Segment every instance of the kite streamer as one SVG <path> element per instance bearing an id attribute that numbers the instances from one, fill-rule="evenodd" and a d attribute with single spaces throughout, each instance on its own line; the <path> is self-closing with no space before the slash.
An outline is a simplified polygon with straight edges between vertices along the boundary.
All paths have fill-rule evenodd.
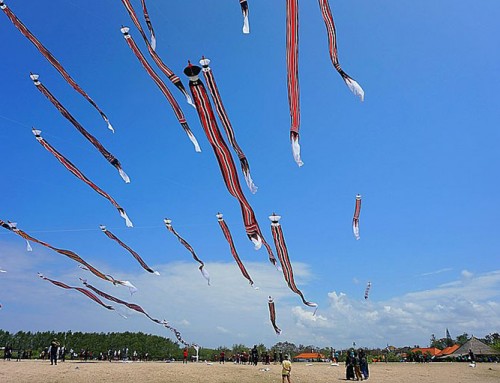
<path id="1" fill-rule="evenodd" d="M 269 217 L 271 221 L 271 228 L 275 245 L 277 252 L 283 271 L 284 278 L 288 285 L 291 290 L 300 296 L 304 304 L 310 307 L 317 307 L 316 303 L 306 301 L 301 291 L 296 287 L 291 263 L 290 262 L 287 249 L 279 220 L 281 219 L 281 216 L 274 214 Z"/>
<path id="2" fill-rule="evenodd" d="M 193 144 L 196 152 L 201 152 L 199 145 L 188 125 L 185 117 L 179 105 L 169 90 L 147 61 L 135 43 L 129 32 L 129 27 L 122 27 L 121 30 L 127 43 L 155 83 L 160 89 L 169 102 L 179 122 Z"/>
<path id="3" fill-rule="evenodd" d="M 108 200 L 118 211 L 120 215 L 125 221 L 127 227 L 133 227 L 132 223 L 128 217 L 124 209 L 108 194 L 101 189 L 86 177 L 79 169 L 41 137 L 41 130 L 32 129 L 33 133 L 40 144 L 52 154 L 56 157 L 58 161 L 62 163 L 71 173 L 84 182 L 97 192 L 99 194 Z"/>
<path id="4" fill-rule="evenodd" d="M 183 72 L 189 77 L 189 86 L 195 102 L 200 121 L 202 125 L 216 157 L 225 183 L 229 193 L 239 201 L 241 209 L 246 232 L 248 237 L 254 244 L 257 250 L 264 244 L 268 252 L 270 262 L 276 265 L 276 260 L 269 245 L 265 240 L 262 234 L 252 208 L 246 199 L 241 188 L 235 164 L 231 156 L 229 149 L 222 136 L 217 124 L 205 87 L 199 78 L 200 67 L 189 64 Z"/>
<path id="5" fill-rule="evenodd" d="M 1 269 L 0 268 L 0 273 L 5 273 L 8 271 Z"/>
<path id="6" fill-rule="evenodd" d="M 38 276 L 43 279 L 50 282 L 55 285 L 62 288 L 66 289 L 70 289 L 78 291 L 102 306 L 109 310 L 114 310 L 114 308 L 113 307 L 102 302 L 98 297 L 88 290 L 85 289 L 80 287 L 75 287 L 69 286 L 67 285 L 62 282 L 50 279 L 46 277 L 40 273 L 38 273 Z"/>
<path id="7" fill-rule="evenodd" d="M 300 93 L 298 75 L 298 25 L 299 21 L 298 12 L 298 0 L 286 0 L 286 45 L 287 67 L 287 78 L 288 96 L 291 120 L 290 136 L 291 140 L 293 156 L 298 166 L 303 165 L 300 155 L 299 135 L 300 121 L 300 112 L 299 97 Z"/>
<path id="8" fill-rule="evenodd" d="M 281 331 L 281 330 L 276 324 L 276 319 L 275 306 L 273 298 L 270 295 L 268 299 L 268 304 L 270 316 L 270 320 L 277 335 L 280 335 Z"/>
<path id="9" fill-rule="evenodd" d="M 339 63 L 338 56 L 337 47 L 336 30 L 330 7 L 328 0 L 318 0 L 327 31 L 329 43 L 329 48 L 331 60 L 333 65 L 337 71 L 341 76 L 345 83 L 354 95 L 360 98 L 362 102 L 364 99 L 364 92 L 360 85 L 352 78 L 344 72 Z"/>
<path id="10" fill-rule="evenodd" d="M 110 152 L 105 149 L 103 145 L 80 124 L 58 100 L 54 96 L 39 80 L 39 75 L 31 73 L 30 77 L 36 87 L 58 110 L 87 140 L 91 142 L 94 147 L 102 154 L 107 161 L 117 169 L 121 177 L 126 183 L 130 183 L 130 179 L 126 173 L 124 172 L 118 159 L 113 156 Z"/>
<path id="11" fill-rule="evenodd" d="M 136 252 L 128 246 L 118 238 L 103 225 L 100 225 L 100 228 L 103 233 L 109 238 L 115 241 L 121 246 L 129 252 L 139 263 L 146 271 L 159 275 L 159 272 L 155 271 L 148 266 L 143 260 L 137 252 Z"/>
<path id="12" fill-rule="evenodd" d="M 229 244 L 231 252 L 242 274 L 249 282 L 253 288 L 254 283 L 242 262 L 238 255 L 230 232 L 228 227 L 223 218 L 223 214 L 219 213 L 216 215 L 219 224 L 227 241 Z"/>
<path id="13" fill-rule="evenodd" d="M 141 0 L 142 2 L 145 19 L 151 34 L 151 43 L 149 43 L 148 39 L 140 23 L 136 13 L 132 5 L 129 0 L 122 0 L 122 2 L 135 26 L 136 26 L 144 40 L 149 53 L 152 58 L 161 70 L 168 78 L 182 93 L 185 97 L 187 102 L 194 107 L 194 105 L 181 80 L 161 59 L 155 50 L 156 46 L 156 41 L 149 16 L 146 8 L 145 1 Z"/>
<path id="14" fill-rule="evenodd" d="M 73 88 L 79 93 L 96 109 L 107 124 L 108 128 L 114 133 L 114 130 L 108 118 L 92 99 L 75 81 L 66 71 L 48 49 L 44 47 L 41 43 L 5 4 L 4 0 L 0 0 L 0 9 L 2 9 L 6 15 L 14 25 L 39 51 Z"/>
<path id="15" fill-rule="evenodd" d="M 210 284 L 210 278 L 209 274 L 204 267 L 204 262 L 200 259 L 199 259 L 194 250 L 188 242 L 186 241 L 176 232 L 171 223 L 172 221 L 169 219 L 164 219 L 164 223 L 167 229 L 176 236 L 179 241 L 192 255 L 194 260 L 198 262 L 200 264 L 199 269 L 204 278 L 207 280 L 209 286 Z"/>
<path id="16" fill-rule="evenodd" d="M 122 281 L 114 279 L 112 276 L 104 274 L 87 262 L 74 252 L 69 250 L 61 249 L 55 247 L 47 243 L 37 239 L 31 236 L 25 232 L 17 228 L 17 223 L 8 221 L 6 222 L 0 219 L 0 226 L 18 235 L 27 241 L 35 242 L 58 253 L 66 256 L 77 262 L 96 276 L 104 280 L 117 284 L 123 285 L 128 287 L 133 285 L 128 281 Z"/>
<path id="17" fill-rule="evenodd" d="M 246 34 L 250 33 L 249 22 L 249 13 L 248 4 L 247 0 L 239 0 L 243 16 L 244 20 L 242 32 Z"/>
<path id="18" fill-rule="evenodd" d="M 369 292 L 371 288 L 372 285 L 371 282 L 368 282 L 366 287 L 364 296 L 365 300 L 367 300 L 369 296 Z"/>
<path id="19" fill-rule="evenodd" d="M 211 68 L 209 67 L 210 59 L 202 58 L 200 62 L 204 76 L 219 118 L 224 128 L 229 141 L 231 145 L 237 154 L 240 161 L 240 165 L 246 181 L 247 185 L 252 193 L 255 194 L 258 188 L 255 185 L 251 177 L 248 161 L 244 153 L 236 141 L 235 134 L 223 104 Z"/>
<path id="20" fill-rule="evenodd" d="M 359 231 L 359 218 L 361 206 L 361 195 L 357 193 L 356 198 L 355 209 L 352 226 L 353 228 L 353 232 L 356 239 L 357 240 L 361 239 L 360 238 Z"/>

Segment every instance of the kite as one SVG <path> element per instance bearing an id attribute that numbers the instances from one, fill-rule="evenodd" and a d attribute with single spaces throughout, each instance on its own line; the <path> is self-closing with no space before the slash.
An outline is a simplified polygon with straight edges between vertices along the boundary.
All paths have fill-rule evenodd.
<path id="1" fill-rule="evenodd" d="M 1 269 L 0 268 L 0 273 L 5 273 L 8 271 Z"/>
<path id="2" fill-rule="evenodd" d="M 223 104 L 211 69 L 209 66 L 210 60 L 203 57 L 200 63 L 204 76 L 219 118 L 223 126 L 229 141 L 234 150 L 237 154 L 240 161 L 240 165 L 246 182 L 248 187 L 253 194 L 257 193 L 257 188 L 254 184 L 250 174 L 250 170 L 247 158 L 242 150 L 236 141 L 235 134 Z"/>
<path id="3" fill-rule="evenodd" d="M 353 232 L 356 239 L 357 240 L 361 239 L 360 238 L 359 231 L 359 218 L 361 206 L 361 195 L 357 193 L 356 198 L 355 209 L 352 226 L 353 228 Z"/>
<path id="4" fill-rule="evenodd" d="M 108 200 L 118 211 L 120 215 L 125 221 L 127 227 L 133 227 L 132 223 L 128 217 L 124 209 L 108 194 L 101 189 L 86 177 L 79 169 L 41 137 L 41 131 L 34 129 L 32 131 L 36 138 L 39 143 L 46 149 L 56 157 L 58 161 L 62 163 L 71 173 L 84 182 L 97 192 L 99 194 Z"/>
<path id="5" fill-rule="evenodd" d="M 203 277 L 207 280 L 208 284 L 209 286 L 210 284 L 210 277 L 204 266 L 204 262 L 203 261 L 199 259 L 194 250 L 188 242 L 186 241 L 176 232 L 171 223 L 172 221 L 169 219 L 164 219 L 164 223 L 167 229 L 176 236 L 179 241 L 192 255 L 194 260 L 198 262 L 200 264 L 199 269 Z"/>
<path id="6" fill-rule="evenodd" d="M 368 282 L 366 287 L 364 296 L 365 300 L 367 300 L 369 296 L 369 292 L 371 288 L 371 282 Z"/>
<path id="7" fill-rule="evenodd" d="M 281 331 L 281 330 L 276 324 L 276 319 L 275 306 L 273 298 L 270 295 L 268 299 L 268 304 L 270 316 L 270 320 L 277 335 L 280 335 Z"/>
<path id="8" fill-rule="evenodd" d="M 247 0 L 239 0 L 243 16 L 244 20 L 242 32 L 246 34 L 250 33 L 249 22 L 249 13 L 248 4 Z"/>
<path id="9" fill-rule="evenodd" d="M 236 167 L 228 147 L 223 138 L 219 129 L 205 88 L 198 75 L 201 71 L 201 67 L 190 64 L 183 71 L 189 78 L 189 84 L 200 120 L 202 126 L 211 145 L 218 162 L 224 181 L 229 193 L 239 201 L 241 209 L 246 232 L 249 239 L 254 243 L 255 249 L 259 250 L 263 243 L 268 252 L 270 262 L 276 266 L 276 262 L 270 246 L 265 240 L 262 234 L 252 208 L 246 199 L 241 188 Z"/>
<path id="10" fill-rule="evenodd" d="M 109 310 L 114 310 L 114 308 L 113 307 L 102 302 L 98 297 L 88 290 L 80 287 L 75 287 L 69 286 L 65 284 L 62 282 L 50 279 L 46 277 L 40 273 L 38 273 L 38 276 L 43 279 L 50 282 L 55 285 L 62 288 L 66 289 L 70 289 L 78 291 L 102 306 Z"/>
<path id="11" fill-rule="evenodd" d="M 168 78 L 181 92 L 185 97 L 188 103 L 194 107 L 194 105 L 181 80 L 161 59 L 155 50 L 156 46 L 156 40 L 150 19 L 146 9 L 145 0 L 141 0 L 142 2 L 145 19 L 151 34 L 151 44 L 149 41 L 141 25 L 133 7 L 129 0 L 122 0 L 122 2 L 133 22 L 139 31 L 144 40 L 149 53 L 152 58 L 161 70 Z"/>
<path id="12" fill-rule="evenodd" d="M 126 183 L 130 183 L 130 179 L 126 173 L 124 172 L 118 159 L 113 156 L 110 152 L 105 149 L 103 145 L 80 124 L 69 112 L 55 97 L 39 80 L 39 75 L 31 73 L 30 77 L 36 87 L 58 110 L 87 140 L 91 142 L 94 147 L 102 154 L 107 161 L 117 169 L 121 177 Z"/>
<path id="13" fill-rule="evenodd" d="M 242 274 L 249 282 L 253 288 L 254 283 L 242 262 L 237 253 L 231 234 L 228 227 L 223 218 L 223 214 L 219 213 L 216 215 L 219 224 L 227 241 L 229 244 L 231 252 Z"/>
<path id="14" fill-rule="evenodd" d="M 6 5 L 3 0 L 0 0 L 0 9 L 3 10 L 6 15 L 14 25 L 39 51 L 73 88 L 79 93 L 96 109 L 107 124 L 108 128 L 114 133 L 114 130 L 108 118 L 92 99 L 75 81 L 66 71 L 52 54 L 29 30 Z"/>
<path id="15" fill-rule="evenodd" d="M 337 71 L 341 76 L 345 83 L 354 95 L 360 98 L 362 102 L 364 99 L 364 92 L 360 85 L 352 78 L 344 72 L 339 63 L 338 57 L 336 35 L 336 30 L 334 22 L 328 0 L 318 0 L 327 31 L 329 43 L 329 48 L 331 60 L 333 65 Z"/>
<path id="16" fill-rule="evenodd" d="M 277 252 L 283 271 L 284 278 L 288 285 L 291 290 L 300 296 L 304 304 L 310 307 L 317 307 L 316 303 L 306 301 L 301 291 L 296 287 L 291 263 L 290 262 L 287 249 L 279 220 L 282 218 L 274 213 L 269 218 L 271 221 L 271 228 L 275 245 Z"/>
<path id="17" fill-rule="evenodd" d="M 299 20 L 298 15 L 298 0 L 286 0 L 286 18 L 287 22 L 286 33 L 287 78 L 288 96 L 291 120 L 290 136 L 292 147 L 293 156 L 296 162 L 299 167 L 303 165 L 300 155 L 299 135 L 300 121 L 300 112 L 299 97 L 300 93 L 298 75 L 298 24 Z"/>
<path id="18" fill-rule="evenodd" d="M 129 287 L 131 286 L 135 288 L 129 281 L 122 281 L 114 279 L 112 276 L 104 274 L 87 262 L 74 252 L 69 250 L 61 249 L 55 247 L 47 243 L 37 239 L 31 236 L 25 232 L 17 228 L 17 223 L 8 221 L 6 222 L 0 219 L 0 226 L 8 230 L 13 232 L 21 237 L 27 241 L 35 242 L 54 251 L 58 253 L 66 256 L 79 263 L 88 270 L 96 276 L 104 280 L 112 282 L 113 284 L 117 284 Z"/>
<path id="19" fill-rule="evenodd" d="M 188 125 L 185 117 L 179 105 L 169 90 L 147 61 L 137 46 L 129 33 L 129 27 L 122 27 L 121 30 L 127 43 L 155 83 L 160 89 L 169 102 L 179 122 L 193 144 L 196 152 L 202 152 L 194 135 Z"/>
<path id="20" fill-rule="evenodd" d="M 190 346 L 190 344 L 184 341 L 182 337 L 180 332 L 168 324 L 167 320 L 159 320 L 152 317 L 140 306 L 136 304 L 126 302 L 120 299 L 110 295 L 100 290 L 89 284 L 88 284 L 86 280 L 79 278 L 85 286 L 100 296 L 106 299 L 125 306 L 134 311 L 144 314 L 147 318 L 156 323 L 162 325 L 173 332 L 178 340 L 185 345 Z"/>
<path id="21" fill-rule="evenodd" d="M 159 272 L 156 271 L 150 268 L 143 260 L 137 252 L 136 252 L 124 243 L 111 232 L 103 225 L 100 225 L 100 228 L 103 233 L 109 238 L 115 241 L 121 246 L 129 252 L 139 263 L 146 271 L 159 275 Z"/>

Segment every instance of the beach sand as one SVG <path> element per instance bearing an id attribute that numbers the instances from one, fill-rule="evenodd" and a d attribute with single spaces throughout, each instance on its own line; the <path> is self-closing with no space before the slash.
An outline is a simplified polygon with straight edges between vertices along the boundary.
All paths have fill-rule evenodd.
<path id="1" fill-rule="evenodd" d="M 237 365 L 232 363 L 220 364 L 191 363 L 184 365 L 180 362 L 169 363 L 161 362 L 87 362 L 72 361 L 59 362 L 57 366 L 51 366 L 48 361 L 17 361 L 0 361 L 0 383 L 63 382 L 79 383 L 86 382 L 158 382 L 167 383 L 182 382 L 197 383 L 201 382 L 214 383 L 281 383 L 281 367 L 277 365 L 259 366 Z M 480 363 L 473 369 L 466 363 L 430 363 L 424 364 L 402 363 L 378 363 L 370 365 L 370 375 L 369 382 L 378 383 L 439 383 L 500 383 L 500 365 L 495 363 Z M 320 383 L 345 381 L 345 368 L 342 364 L 338 366 L 332 366 L 328 363 L 314 363 L 310 365 L 303 363 L 293 363 L 292 372 L 292 383 Z"/>

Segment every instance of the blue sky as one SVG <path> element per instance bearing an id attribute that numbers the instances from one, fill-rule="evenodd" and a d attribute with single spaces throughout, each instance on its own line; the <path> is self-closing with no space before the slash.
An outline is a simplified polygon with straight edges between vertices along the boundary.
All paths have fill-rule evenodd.
<path id="1" fill-rule="evenodd" d="M 332 347 L 400 345 L 427 344 L 432 333 L 444 336 L 446 327 L 454 337 L 464 332 L 480 336 L 500 329 L 500 268 L 498 224 L 499 111 L 495 96 L 500 82 L 496 37 L 499 33 L 499 2 L 405 1 L 330 1 L 336 25 L 341 66 L 366 90 L 364 104 L 351 94 L 330 63 L 325 27 L 316 1 L 300 1 L 299 77 L 301 90 L 301 139 L 303 168 L 296 167 L 290 150 L 285 51 L 285 1 L 249 1 L 251 34 L 241 34 L 242 16 L 237 0 L 212 2 L 189 0 L 148 3 L 161 58 L 188 84 L 182 72 L 188 60 L 197 62 L 202 55 L 208 57 L 239 143 L 246 154 L 259 191 L 253 196 L 244 189 L 268 241 L 272 242 L 268 217 L 273 211 L 283 216 L 281 223 L 299 288 L 320 307 L 315 317 L 286 286 L 282 276 L 268 262 L 264 249 L 257 252 L 246 238 L 237 201 L 227 193 L 214 155 L 194 111 L 169 84 L 203 150 L 196 154 L 167 103 L 126 44 L 119 29 L 124 24 L 147 56 L 144 45 L 120 1 L 86 2 L 55 0 L 48 3 L 5 1 L 108 115 L 117 133 L 111 134 L 95 110 L 73 89 L 1 13 L 2 53 L 0 64 L 0 136 L 4 159 L 0 172 L 4 193 L 0 194 L 1 219 L 17 221 L 21 229 L 58 247 L 71 249 L 104 272 L 134 282 L 140 290 L 131 298 L 126 291 L 87 277 L 108 292 L 140 304 L 154 316 L 170 320 L 187 339 L 208 346 L 263 343 L 270 345 L 283 340 Z M 75 293 L 59 289 L 37 278 L 36 271 L 75 286 L 82 272 L 73 261 L 34 244 L 30 254 L 20 238 L 4 231 L 0 240 L 0 292 L 0 327 L 7 330 L 143 331 L 165 335 L 162 328 L 131 312 L 127 321 Z M 114 170 L 33 86 L 28 72 L 37 72 L 44 84 L 94 136 L 120 160 L 133 182 L 124 184 Z M 112 206 L 64 169 L 32 136 L 31 125 L 43 131 L 43 136 L 124 207 L 136 227 L 128 230 Z M 214 214 L 223 212 L 240 255 L 260 290 L 251 289 L 236 267 Z M 206 286 L 191 256 L 163 226 L 163 217 L 172 218 L 174 227 L 195 249 L 211 274 L 212 286 Z M 126 252 L 99 232 L 103 223 L 161 273 L 160 277 L 147 274 Z M 364 195 L 360 219 L 361 241 L 353 238 L 351 224 L 356 193 Z M 280 337 L 276 337 L 268 320 L 267 297 L 275 296 Z M 366 282 L 373 282 L 369 301 L 363 299 Z"/>

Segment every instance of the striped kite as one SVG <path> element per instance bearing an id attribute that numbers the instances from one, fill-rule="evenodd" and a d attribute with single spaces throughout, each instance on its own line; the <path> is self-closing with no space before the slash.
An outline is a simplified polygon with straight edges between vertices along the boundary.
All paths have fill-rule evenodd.
<path id="1" fill-rule="evenodd" d="M 357 193 L 356 198 L 355 208 L 352 225 L 354 235 L 357 241 L 360 239 L 359 230 L 359 218 L 361 206 L 361 195 Z"/>
<path id="2" fill-rule="evenodd" d="M 216 108 L 217 114 L 223 126 L 229 141 L 234 150 L 238 156 L 243 174 L 248 187 L 254 195 L 257 191 L 257 186 L 255 186 L 251 177 L 248 161 L 244 153 L 236 141 L 235 134 L 221 99 L 213 73 L 209 66 L 210 60 L 203 57 L 200 62 L 206 83 L 210 92 L 213 102 Z"/>
<path id="3" fill-rule="evenodd" d="M 300 296 L 304 304 L 310 307 L 317 307 L 316 303 L 306 301 L 301 291 L 296 287 L 291 263 L 290 262 L 287 249 L 279 220 L 281 219 L 281 216 L 274 214 L 269 217 L 271 221 L 271 228 L 275 245 L 277 252 L 283 271 L 284 278 L 288 285 L 291 290 Z"/>
<path id="4" fill-rule="evenodd" d="M 248 4 L 247 0 L 239 0 L 244 20 L 243 27 L 242 31 L 243 31 L 244 34 L 246 34 L 250 33 L 249 22 L 249 11 Z"/>
<path id="5" fill-rule="evenodd" d="M 360 85 L 352 78 L 344 72 L 339 63 L 338 57 L 336 35 L 336 30 L 334 22 L 328 0 L 318 0 L 327 31 L 329 43 L 329 48 L 331 60 L 333 65 L 337 71 L 341 76 L 345 83 L 354 95 L 359 97 L 362 102 L 364 99 L 364 92 Z"/>
<path id="6" fill-rule="evenodd" d="M 39 80 L 39 75 L 31 73 L 30 77 L 36 87 L 58 110 L 87 140 L 91 142 L 94 147 L 104 156 L 107 161 L 117 169 L 121 177 L 126 183 L 130 183 L 130 179 L 126 173 L 124 172 L 118 159 L 105 149 L 103 145 L 80 124 L 69 112 L 55 97 Z"/>
<path id="7" fill-rule="evenodd" d="M 8 221 L 6 222 L 0 219 L 0 226 L 18 235 L 27 241 L 35 242 L 58 253 L 66 256 L 82 265 L 93 274 L 98 277 L 104 280 L 131 288 L 136 288 L 128 281 L 122 281 L 114 279 L 111 275 L 106 275 L 101 272 L 90 264 L 84 260 L 77 254 L 73 251 L 57 248 L 47 243 L 37 239 L 31 236 L 25 232 L 17 228 L 17 223 Z"/>
<path id="8" fill-rule="evenodd" d="M 177 119 L 193 144 L 196 152 L 201 152 L 198 142 L 189 127 L 185 117 L 180 107 L 170 91 L 142 54 L 129 33 L 129 27 L 122 27 L 121 30 L 127 43 L 136 56 L 155 83 L 160 89 L 163 94 L 167 99 L 172 107 Z"/>
<path id="9" fill-rule="evenodd" d="M 150 19 L 146 9 L 145 0 L 140 0 L 142 1 L 144 17 L 150 31 L 151 37 L 151 44 L 149 41 L 140 23 L 136 13 L 130 1 L 131 0 L 122 0 L 122 2 L 135 26 L 136 26 L 144 40 L 149 53 L 152 58 L 161 70 L 168 78 L 181 92 L 185 97 L 188 103 L 194 107 L 192 100 L 185 88 L 181 80 L 161 59 L 155 50 L 156 46 L 156 40 Z"/>
<path id="10" fill-rule="evenodd" d="M 113 307 L 102 302 L 98 297 L 88 290 L 80 287 L 75 287 L 69 286 L 65 284 L 62 282 L 50 279 L 46 277 L 42 274 L 38 272 L 38 276 L 43 279 L 50 282 L 55 285 L 62 288 L 66 289 L 70 289 L 78 291 L 102 306 L 107 309 L 110 310 L 114 310 L 114 308 Z"/>
<path id="11" fill-rule="evenodd" d="M 108 118 L 92 99 L 75 81 L 66 71 L 52 54 L 29 30 L 6 5 L 3 0 L 0 0 L 0 8 L 6 15 L 14 25 L 40 52 L 73 88 L 79 93 L 96 109 L 107 124 L 109 129 L 114 133 L 114 130 Z"/>
<path id="12" fill-rule="evenodd" d="M 164 223 L 166 227 L 179 241 L 192 255 L 194 260 L 198 262 L 200 264 L 199 269 L 203 277 L 207 280 L 208 284 L 209 286 L 210 284 L 210 277 L 208 272 L 205 268 L 204 262 L 197 256 L 194 250 L 190 244 L 186 241 L 176 232 L 171 223 L 172 221 L 169 219 L 164 219 Z"/>
<path id="13" fill-rule="evenodd" d="M 281 331 L 281 330 L 276 324 L 276 319 L 275 306 L 273 298 L 270 295 L 268 299 L 268 304 L 270 316 L 270 320 L 277 335 L 280 335 Z"/>
<path id="14" fill-rule="evenodd" d="M 58 161 L 64 165 L 71 173 L 84 182 L 97 192 L 99 194 L 108 200 L 118 211 L 120 215 L 125 221 L 127 227 L 133 227 L 132 223 L 128 217 L 124 209 L 108 194 L 96 185 L 85 176 L 79 169 L 41 137 L 41 131 L 34 129 L 32 131 L 36 138 L 39 143 L 52 154 L 56 157 Z"/>
<path id="15" fill-rule="evenodd" d="M 223 218 L 223 214 L 219 213 L 216 215 L 219 224 L 227 241 L 229 244 L 231 252 L 242 274 L 249 282 L 253 288 L 254 283 L 238 255 L 230 232 L 228 227 Z"/>
<path id="16" fill-rule="evenodd" d="M 152 269 L 147 265 L 137 252 L 136 252 L 123 242 L 111 232 L 104 225 L 100 225 L 101 230 L 106 236 L 112 240 L 116 241 L 119 245 L 128 251 L 139 263 L 146 271 L 159 275 L 159 272 Z"/>
<path id="17" fill-rule="evenodd" d="M 365 300 L 367 300 L 369 296 L 369 292 L 371 288 L 372 285 L 371 282 L 368 282 L 366 287 L 364 296 Z"/>
<path id="18" fill-rule="evenodd" d="M 246 232 L 248 237 L 254 244 L 256 249 L 260 249 L 263 243 L 268 252 L 270 262 L 276 265 L 276 259 L 275 259 L 270 246 L 265 240 L 262 234 L 252 208 L 246 199 L 241 188 L 236 167 L 228 147 L 223 138 L 219 129 L 205 88 L 198 75 L 201 71 L 201 67 L 190 64 L 183 71 L 189 78 L 189 85 L 196 107 L 202 125 L 216 157 L 226 186 L 230 194 L 238 200 L 241 209 Z"/>

